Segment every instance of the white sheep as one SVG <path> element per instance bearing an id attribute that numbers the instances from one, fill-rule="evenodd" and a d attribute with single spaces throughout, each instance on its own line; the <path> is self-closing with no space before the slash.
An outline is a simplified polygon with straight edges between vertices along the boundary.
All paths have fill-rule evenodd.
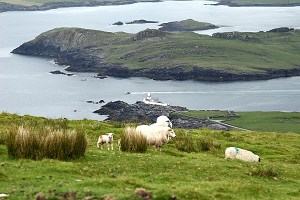
<path id="1" fill-rule="evenodd" d="M 108 150 L 111 150 L 109 149 L 113 150 L 113 135 L 115 134 L 111 133 L 106 133 L 108 134 L 99 136 L 97 143 L 97 147 L 99 148 L 100 147 L 102 151 L 103 149 L 103 144 L 106 143 L 107 145 Z"/>
<path id="2" fill-rule="evenodd" d="M 153 126 L 163 126 L 172 128 L 172 123 L 168 117 L 163 115 L 161 116 L 159 116 L 156 121 L 156 123 L 150 125 Z"/>
<path id="3" fill-rule="evenodd" d="M 141 134 L 145 136 L 149 145 L 152 145 L 155 149 L 159 148 L 164 144 L 169 143 L 167 142 L 171 139 L 169 138 L 175 138 L 176 136 L 174 130 L 169 127 L 145 125 L 140 125 L 136 127 L 136 132 Z"/>
<path id="4" fill-rule="evenodd" d="M 228 147 L 225 151 L 225 159 L 237 159 L 249 162 L 260 162 L 260 157 L 252 152 L 247 150 L 235 147 Z"/>

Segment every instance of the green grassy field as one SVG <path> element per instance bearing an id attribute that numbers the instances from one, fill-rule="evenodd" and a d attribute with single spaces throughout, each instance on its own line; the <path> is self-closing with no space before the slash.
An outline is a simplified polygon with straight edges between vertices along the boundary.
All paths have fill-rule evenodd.
<path id="1" fill-rule="evenodd" d="M 233 112 L 214 110 L 210 110 L 206 111 L 202 110 L 191 110 L 187 112 L 177 112 L 176 114 L 199 118 L 204 118 L 217 119 L 222 120 L 229 124 L 246 129 L 263 132 L 271 132 L 286 133 L 291 132 L 300 134 L 300 112 Z"/>
<path id="2" fill-rule="evenodd" d="M 174 196 L 178 199 L 300 199 L 300 193 L 300 164 L 299 160 L 300 135 L 292 133 L 283 134 L 271 132 L 265 133 L 260 132 L 214 131 L 205 129 L 193 130 L 187 130 L 175 129 L 177 136 L 188 134 L 192 140 L 199 138 L 209 139 L 219 144 L 221 148 L 200 152 L 188 153 L 177 150 L 174 144 L 175 140 L 162 147 L 162 152 L 156 151 L 149 147 L 146 153 L 133 153 L 119 152 L 117 148 L 112 151 L 96 149 L 97 136 L 107 132 L 115 132 L 115 141 L 119 138 L 125 127 L 122 123 L 110 123 L 88 120 L 65 121 L 65 126 L 70 129 L 84 129 L 88 137 L 88 149 L 84 157 L 76 160 L 62 161 L 47 159 L 36 161 L 25 159 L 15 160 L 7 156 L 7 150 L 2 137 L 0 139 L 0 193 L 9 194 L 8 199 L 33 199 L 37 193 L 42 192 L 45 199 L 68 199 L 67 196 L 76 195 L 76 199 L 103 199 L 109 195 L 113 199 L 141 199 L 133 195 L 135 189 L 141 187 L 145 188 L 152 192 L 155 199 L 170 199 L 170 196 Z M 49 121 L 55 126 L 55 121 L 37 117 L 12 115 L 3 112 L 0 116 L 0 136 L 14 125 L 26 124 L 33 126 Z M 262 161 L 258 163 L 249 163 L 236 160 L 224 160 L 224 149 L 229 146 L 235 146 L 253 151 L 261 157 Z"/>
<path id="3" fill-rule="evenodd" d="M 259 131 L 269 132 L 269 131 L 286 133 L 289 132 L 300 133 L 300 113 L 298 112 L 237 112 L 240 116 L 240 118 L 235 118 L 234 120 L 226 121 L 228 123 L 236 126 L 241 127 L 252 130 Z"/>

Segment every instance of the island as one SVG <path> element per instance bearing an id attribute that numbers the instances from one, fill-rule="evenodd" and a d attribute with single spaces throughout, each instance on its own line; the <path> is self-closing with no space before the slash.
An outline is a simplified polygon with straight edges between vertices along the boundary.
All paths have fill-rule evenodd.
<path id="1" fill-rule="evenodd" d="M 73 72 L 96 72 L 98 76 L 131 77 L 147 77 L 156 80 L 184 80 L 207 81 L 219 81 L 262 80 L 296 76 L 300 76 L 300 45 L 299 41 L 300 31 L 287 28 L 280 28 L 266 32 L 248 33 L 238 32 L 216 33 L 211 36 L 201 35 L 191 32 L 169 32 L 153 29 L 146 29 L 135 34 L 120 32 L 115 33 L 78 28 L 57 28 L 41 34 L 31 41 L 25 43 L 12 51 L 12 53 L 26 55 L 52 57 L 59 64 L 69 66 L 66 70 Z"/>
<path id="2" fill-rule="evenodd" d="M 219 28 L 219 27 L 209 23 L 201 22 L 196 21 L 192 19 L 186 19 L 188 20 L 177 21 L 165 23 L 160 24 L 159 26 L 163 26 L 159 28 L 159 30 L 166 31 L 195 31 L 206 30 L 210 29 Z"/>

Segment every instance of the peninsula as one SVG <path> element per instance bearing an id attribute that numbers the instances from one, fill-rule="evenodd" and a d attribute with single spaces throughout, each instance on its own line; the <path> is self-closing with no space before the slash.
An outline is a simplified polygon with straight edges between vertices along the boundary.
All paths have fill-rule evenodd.
<path id="1" fill-rule="evenodd" d="M 13 11 L 29 11 L 46 10 L 67 7 L 86 7 L 97 6 L 116 5 L 120 5 L 131 4 L 141 2 L 159 2 L 162 0 L 0 0 L 0 12 Z M 300 0 L 287 0 L 289 1 L 283 0 L 211 0 L 217 2 L 215 5 L 226 5 L 234 7 L 247 6 L 276 6 L 280 7 L 285 6 L 283 7 L 292 6 L 300 6 Z"/>
<path id="2" fill-rule="evenodd" d="M 0 12 L 13 11 L 30 11 L 47 10 L 66 7 L 88 7 L 97 6 L 116 5 L 120 5 L 131 4 L 141 2 L 158 2 L 161 0 L 0 0 Z"/>
<path id="3" fill-rule="evenodd" d="M 212 36 L 201 35 L 191 32 L 168 32 L 152 29 L 147 29 L 135 34 L 121 32 L 115 33 L 77 28 L 57 28 L 41 34 L 31 41 L 25 43 L 11 52 L 13 53 L 27 55 L 52 57 L 59 64 L 68 66 L 67 70 L 74 72 L 94 72 L 101 76 L 128 77 L 146 77 L 157 80 L 181 80 L 214 81 L 259 80 L 296 76 L 300 76 L 300 31 L 287 28 L 279 28 L 267 32 L 249 33 L 234 32 L 222 33 L 217 33 Z"/>

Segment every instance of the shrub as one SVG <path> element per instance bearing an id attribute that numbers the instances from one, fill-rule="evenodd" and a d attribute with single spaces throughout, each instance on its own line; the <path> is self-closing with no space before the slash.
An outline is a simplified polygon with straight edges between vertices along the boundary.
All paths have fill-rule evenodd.
<path id="1" fill-rule="evenodd" d="M 121 136 L 121 150 L 124 151 L 133 152 L 137 152 L 141 153 L 146 152 L 148 146 L 146 137 L 136 132 L 135 128 L 133 127 L 126 127 L 122 135 Z"/>
<path id="2" fill-rule="evenodd" d="M 6 139 L 6 143 L 8 150 L 8 155 L 12 157 L 17 159 L 22 158 L 37 160 L 45 158 L 64 160 L 74 159 L 79 157 L 84 156 L 87 146 L 87 139 L 86 134 L 82 131 L 74 131 L 62 129 L 56 130 L 50 127 L 46 127 L 42 129 L 29 127 L 20 126 L 10 129 L 7 134 Z"/>

